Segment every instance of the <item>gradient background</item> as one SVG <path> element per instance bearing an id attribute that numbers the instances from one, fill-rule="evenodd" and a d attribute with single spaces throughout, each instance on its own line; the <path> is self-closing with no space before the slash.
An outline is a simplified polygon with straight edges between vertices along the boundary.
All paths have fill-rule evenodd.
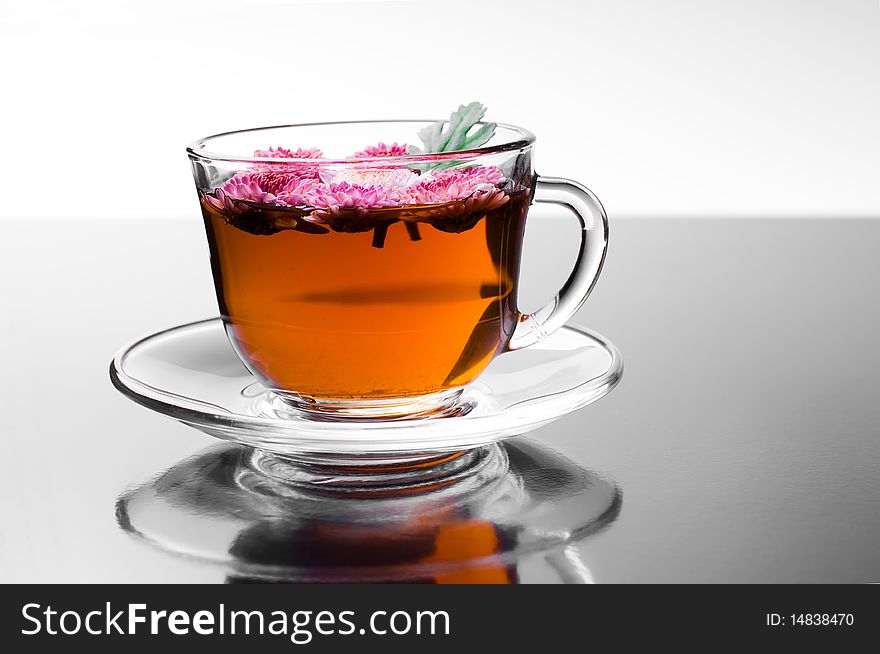
<path id="1" fill-rule="evenodd" d="M 6 182 L 0 216 L 196 217 L 196 204 L 183 147 L 192 140 L 219 131 L 271 124 L 359 118 L 443 117 L 459 103 L 477 99 L 489 106 L 489 118 L 526 126 L 538 135 L 537 170 L 575 178 L 594 188 L 612 216 L 880 216 L 880 37 L 878 0 L 693 0 L 393 1 L 197 0 L 193 1 L 31 0 L 6 6 L 0 26 L 0 71 L 4 92 L 0 173 Z"/>
<path id="2" fill-rule="evenodd" d="M 523 125 L 538 133 L 537 169 L 582 180 L 602 198 L 612 219 L 611 247 L 603 277 L 575 322 L 595 328 L 619 345 L 628 363 L 624 382 L 607 400 L 557 423 L 540 437 L 621 484 L 627 498 L 618 523 L 589 546 L 587 561 L 599 580 L 877 581 L 880 386 L 878 293 L 880 220 L 790 221 L 791 216 L 880 217 L 880 7 L 877 0 L 706 0 L 298 2 L 21 0 L 4 4 L 0 19 L 0 177 L 2 184 L 0 255 L 0 398 L 6 466 L 0 481 L 0 511 L 8 528 L 0 543 L 0 581 L 216 580 L 217 573 L 140 546 L 116 528 L 112 502 L 123 490 L 212 442 L 205 436 L 127 401 L 109 384 L 106 365 L 117 348 L 139 336 L 218 313 L 201 219 L 184 146 L 213 132 L 269 124 L 357 118 L 442 117 L 461 102 L 479 100 L 489 105 L 489 118 Z M 520 308 L 533 311 L 565 280 L 577 247 L 575 219 L 532 222 L 531 209 Z"/>

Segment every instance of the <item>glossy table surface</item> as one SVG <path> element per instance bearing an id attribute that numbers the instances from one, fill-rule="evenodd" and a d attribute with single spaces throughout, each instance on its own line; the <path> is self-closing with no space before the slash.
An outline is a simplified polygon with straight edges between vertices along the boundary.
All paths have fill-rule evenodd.
<path id="1" fill-rule="evenodd" d="M 670 582 L 880 582 L 880 400 L 880 306 L 880 221 L 835 219 L 652 219 L 613 220 L 610 251 L 603 277 L 574 322 L 594 329 L 616 342 L 627 364 L 622 382 L 608 397 L 527 436 L 532 445 L 557 451 L 570 466 L 619 491 L 618 506 L 566 553 L 570 575 L 553 562 L 558 553 L 532 553 L 517 562 L 520 581 Z M 199 472 L 180 463 L 214 445 L 212 438 L 130 402 L 110 385 L 106 367 L 118 347 L 148 333 L 217 314 L 201 226 L 195 218 L 177 220 L 4 220 L 0 249 L 0 329 L 3 366 L 1 404 L 5 461 L 0 490 L 4 527 L 0 547 L 0 582 L 81 582 L 234 581 L 225 565 L 170 553 L 159 543 L 147 544 L 125 532 L 117 515 L 117 501 L 171 467 L 189 484 Z M 533 304 L 557 287 L 575 246 L 567 223 L 550 216 L 531 219 L 522 278 Z M 185 534 L 195 520 L 175 526 Z M 204 546 L 219 545 L 202 532 Z"/>

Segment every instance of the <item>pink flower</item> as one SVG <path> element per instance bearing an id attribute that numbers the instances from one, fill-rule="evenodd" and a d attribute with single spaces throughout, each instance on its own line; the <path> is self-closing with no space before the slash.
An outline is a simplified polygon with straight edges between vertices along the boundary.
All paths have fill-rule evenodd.
<path id="1" fill-rule="evenodd" d="M 279 159 L 278 163 L 272 162 L 261 162 L 254 165 L 251 170 L 255 172 L 276 172 L 295 175 L 301 178 L 309 178 L 316 179 L 320 171 L 319 164 L 315 164 L 287 161 L 283 159 L 319 159 L 323 157 L 323 152 L 317 148 L 299 149 L 293 150 L 280 147 L 276 148 L 271 147 L 267 150 L 256 150 L 253 156 L 265 158 Z"/>
<path id="2" fill-rule="evenodd" d="M 367 231 L 375 227 L 375 223 L 370 217 L 370 210 L 397 206 L 399 202 L 399 194 L 396 190 L 377 185 L 360 185 L 342 181 L 315 188 L 309 195 L 309 204 L 315 208 L 308 219 L 319 224 L 327 224 L 336 231 L 347 232 L 356 232 Z"/>
<path id="3" fill-rule="evenodd" d="M 355 152 L 351 158 L 380 157 L 393 157 L 406 155 L 408 145 L 395 143 L 388 145 L 381 141 L 375 146 L 366 146 L 363 151 Z"/>
<path id="4" fill-rule="evenodd" d="M 325 209 L 333 213 L 349 208 L 360 209 L 379 208 L 399 205 L 400 194 L 394 189 L 378 185 L 367 185 L 353 184 L 346 181 L 342 181 L 323 186 L 317 186 L 308 196 L 311 205 L 317 209 Z"/>
<path id="5" fill-rule="evenodd" d="M 418 205 L 428 207 L 423 219 L 442 231 L 460 231 L 472 227 L 480 216 L 505 204 L 509 198 L 500 188 L 507 180 L 497 167 L 476 167 L 441 171 L 421 176 L 407 168 L 346 167 L 336 170 L 302 167 L 308 164 L 280 162 L 276 164 L 267 164 L 235 175 L 211 193 L 205 195 L 206 201 L 215 208 L 236 216 L 245 216 L 252 207 L 265 212 L 277 206 L 276 212 L 288 207 L 311 210 L 308 215 L 297 218 L 303 227 L 302 218 L 309 222 L 326 225 L 336 231 L 357 232 L 374 229 L 383 219 L 371 210 L 409 205 Z M 274 158 L 307 152 L 271 149 Z M 273 218 L 272 229 L 278 229 L 279 221 L 289 220 L 290 216 L 286 214 Z M 393 221 L 398 218 L 389 214 L 383 220 Z"/>
<path id="6" fill-rule="evenodd" d="M 320 183 L 313 179 L 300 177 L 296 175 L 269 171 L 238 174 L 228 180 L 205 198 L 216 208 L 234 209 L 233 200 L 252 202 L 258 204 L 278 206 L 302 206 L 307 204 L 307 195 Z"/>
<path id="7" fill-rule="evenodd" d="M 255 150 L 253 156 L 263 158 L 277 158 L 300 159 L 319 159 L 323 158 L 323 152 L 319 149 L 314 147 L 306 149 L 300 148 L 293 150 L 281 147 L 271 147 L 267 150 Z"/>
<path id="8" fill-rule="evenodd" d="M 476 167 L 465 169 L 440 171 L 420 180 L 403 191 L 403 196 L 406 203 L 424 205 L 445 203 L 465 199 L 475 194 L 496 196 L 496 191 L 502 194 L 497 187 L 507 180 L 497 167 Z"/>
<path id="9" fill-rule="evenodd" d="M 467 180 L 472 184 L 489 184 L 496 186 L 503 184 L 506 180 L 500 169 L 494 166 L 479 166 L 470 168 L 442 170 L 430 175 L 433 180 Z"/>
<path id="10" fill-rule="evenodd" d="M 465 226 L 458 224 L 461 219 L 469 217 L 475 220 L 480 215 L 504 205 L 509 199 L 508 195 L 498 187 L 506 180 L 497 167 L 477 167 L 466 169 L 439 171 L 400 191 L 404 204 L 427 205 L 439 205 L 428 214 L 430 223 L 443 231 L 458 231 L 473 225 Z"/>

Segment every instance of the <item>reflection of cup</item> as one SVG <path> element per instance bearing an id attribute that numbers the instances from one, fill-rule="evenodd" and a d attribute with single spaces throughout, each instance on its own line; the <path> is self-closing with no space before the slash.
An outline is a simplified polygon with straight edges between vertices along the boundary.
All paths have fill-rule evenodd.
<path id="1" fill-rule="evenodd" d="M 368 488 L 349 491 L 292 483 L 267 473 L 247 448 L 226 445 L 212 448 L 171 467 L 153 480 L 128 490 L 117 502 L 117 518 L 124 531 L 168 551 L 221 564 L 230 581 L 342 582 L 523 583 L 558 581 L 575 584 L 590 580 L 590 572 L 573 546 L 612 524 L 621 509 L 622 492 L 612 483 L 584 469 L 538 443 L 519 438 L 500 446 L 490 446 L 466 469 L 440 483 L 417 487 Z"/>
<path id="2" fill-rule="evenodd" d="M 535 177 L 531 165 L 532 134 L 518 128 L 498 124 L 493 141 L 480 149 L 434 154 L 402 154 L 330 159 L 318 151 L 257 150 L 275 145 L 336 143 L 343 155 L 379 138 L 410 137 L 422 126 L 416 121 L 301 125 L 228 133 L 201 140 L 188 148 L 204 215 L 217 295 L 227 334 L 245 365 L 267 386 L 304 411 L 347 418 L 384 418 L 432 414 L 452 406 L 465 385 L 478 376 L 498 353 L 532 344 L 561 326 L 585 300 L 601 269 L 607 241 L 607 224 L 601 205 L 587 189 L 572 181 Z M 519 314 L 516 299 L 525 220 L 530 201 L 564 204 L 574 211 L 584 227 L 576 268 L 558 296 L 535 314 Z"/>
<path id="3" fill-rule="evenodd" d="M 497 557 L 509 546 L 504 539 L 515 539 L 515 533 L 506 534 L 490 521 L 469 517 L 454 506 L 442 506 L 430 515 L 402 516 L 389 522 L 358 524 L 312 522 L 300 524 L 283 521 L 258 523 L 249 531 L 242 532 L 230 548 L 231 557 L 239 561 L 270 561 L 298 567 L 305 581 L 358 581 L 358 571 L 369 570 L 380 571 L 377 579 L 442 584 L 469 583 L 518 584 L 516 565 Z M 246 574 L 231 576 L 235 580 L 255 578 Z"/>

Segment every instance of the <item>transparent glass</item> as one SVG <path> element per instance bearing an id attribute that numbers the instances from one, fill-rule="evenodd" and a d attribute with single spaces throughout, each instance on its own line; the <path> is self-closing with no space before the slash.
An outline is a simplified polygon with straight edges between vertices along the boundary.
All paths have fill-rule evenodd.
<path id="1" fill-rule="evenodd" d="M 591 583 L 592 576 L 576 545 L 612 524 L 622 509 L 622 491 L 612 482 L 527 438 L 511 444 L 473 449 L 463 469 L 417 487 L 391 488 L 368 485 L 358 488 L 304 486 L 296 481 L 301 471 L 260 452 L 233 445 L 214 446 L 172 466 L 154 478 L 129 489 L 118 499 L 116 515 L 120 527 L 129 535 L 166 551 L 215 564 L 228 582 L 383 582 L 460 584 L 465 583 Z"/>
<path id="2" fill-rule="evenodd" d="M 417 131 L 433 121 L 378 121 L 284 126 L 227 133 L 200 140 L 188 148 L 208 238 L 217 297 L 226 333 L 246 369 L 288 407 L 315 420 L 370 422 L 457 414 L 463 393 L 499 354 L 534 344 L 560 328 L 585 301 L 600 273 L 607 245 L 607 220 L 600 202 L 582 184 L 559 178 L 539 178 L 531 168 L 532 133 L 499 123 L 492 140 L 479 149 L 436 154 L 404 154 L 383 145 L 417 142 Z M 560 292 L 539 311 L 525 315 L 517 307 L 520 262 L 527 210 L 533 201 L 566 205 L 581 223 L 581 245 L 572 273 Z"/>
<path id="3" fill-rule="evenodd" d="M 465 459 L 445 459 L 447 455 L 507 438 L 538 428 L 603 397 L 613 389 L 622 376 L 623 360 L 614 345 L 595 332 L 566 326 L 529 348 L 510 351 L 498 356 L 481 376 L 465 389 L 453 412 L 421 419 L 331 420 L 297 409 L 276 393 L 269 391 L 248 372 L 232 349 L 219 318 L 169 329 L 141 340 L 121 350 L 110 365 L 110 377 L 118 389 L 134 401 L 216 437 L 269 452 L 288 462 L 302 463 L 300 482 L 313 484 L 361 482 L 357 468 L 381 475 L 383 485 L 410 484 L 433 479 L 438 463 L 446 473 L 452 473 Z"/>

